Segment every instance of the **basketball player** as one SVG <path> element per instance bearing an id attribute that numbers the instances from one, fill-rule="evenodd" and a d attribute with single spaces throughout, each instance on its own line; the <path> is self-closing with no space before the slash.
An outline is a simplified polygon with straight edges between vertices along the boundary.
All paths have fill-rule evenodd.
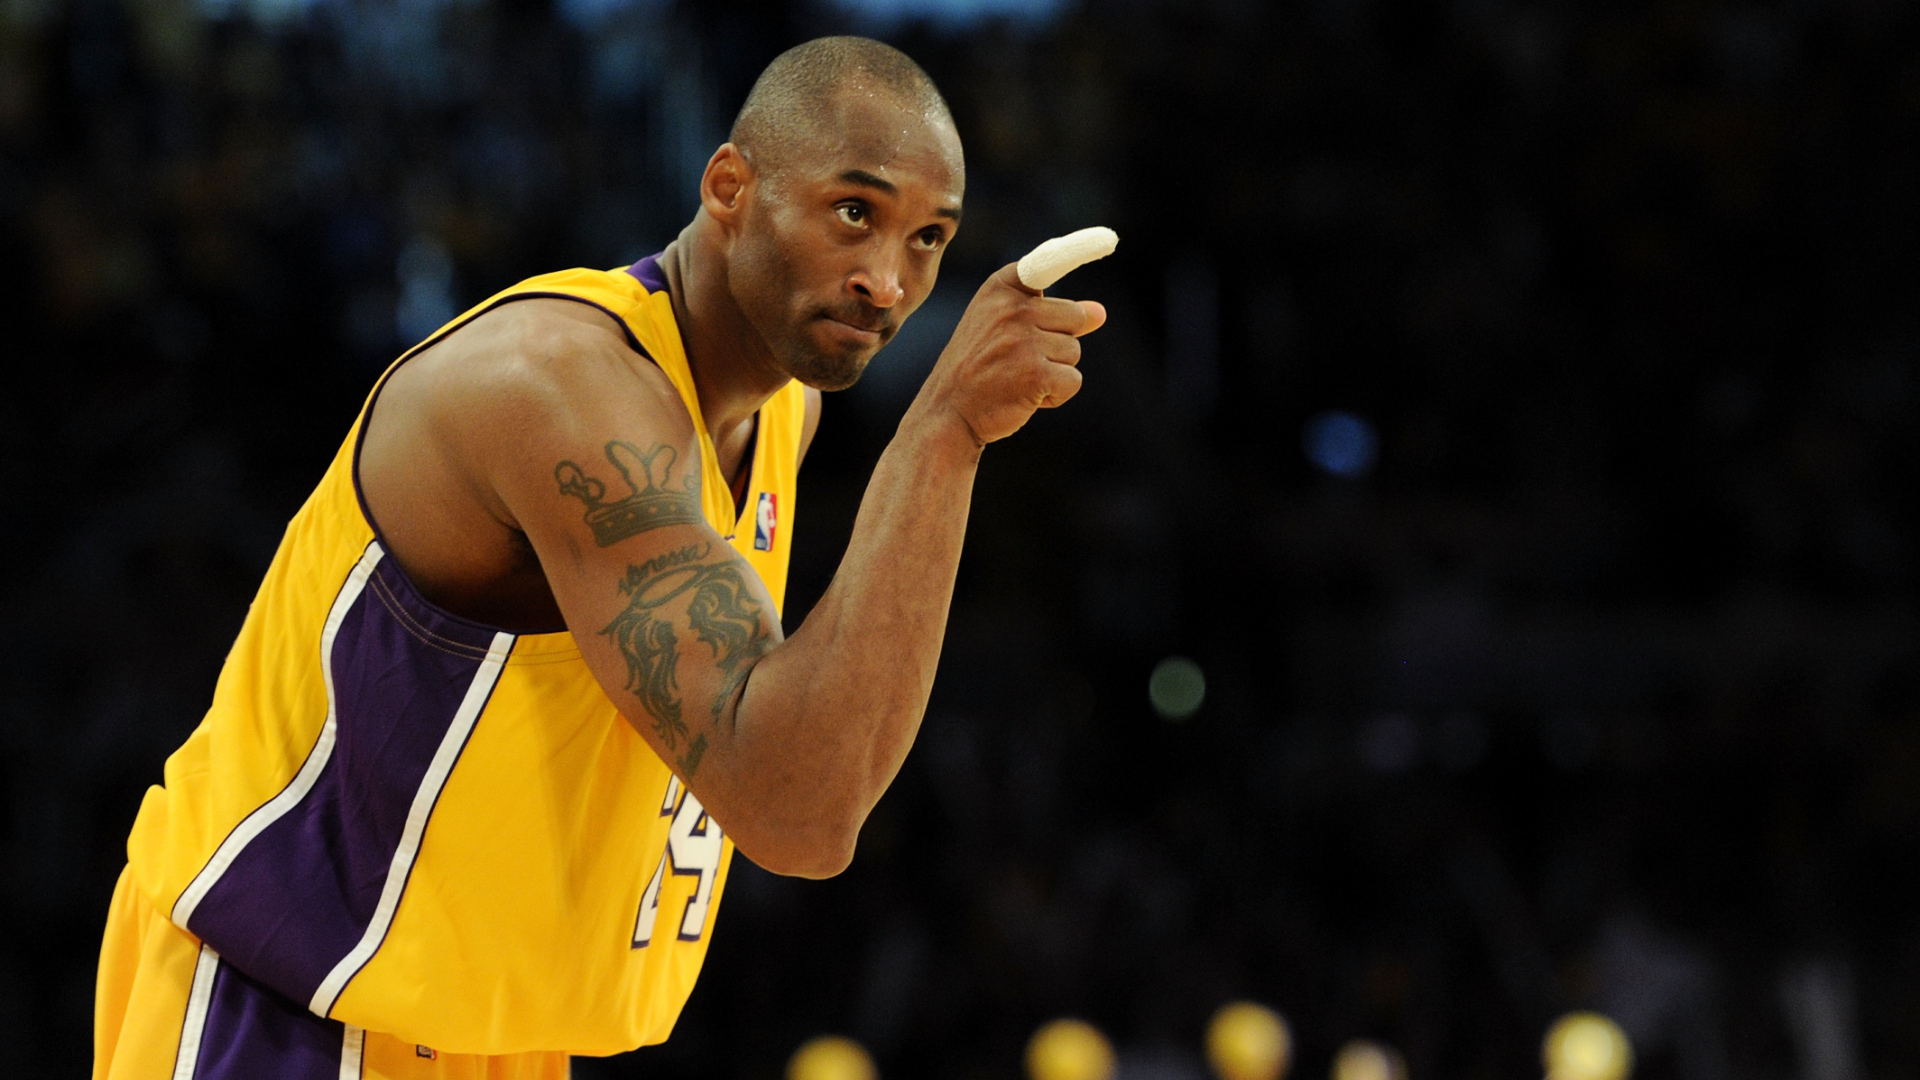
<path id="1" fill-rule="evenodd" d="M 378 384 L 329 470 L 290 526 L 218 682 L 210 711 L 145 797 L 110 912 L 97 988 L 96 1078 L 565 1077 L 570 1054 L 606 1055 L 666 1039 L 703 962 L 735 847 L 773 873 L 826 878 L 849 864 L 860 827 L 915 739 L 936 664 L 981 448 L 1077 392 L 1079 337 L 1105 322 L 1099 304 L 1044 298 L 1021 287 L 1011 265 L 982 286 L 875 469 L 838 575 L 800 629 L 783 641 L 780 619 L 800 463 L 819 419 L 820 391 L 848 387 L 927 295 L 962 214 L 962 149 L 943 99 L 912 60 L 876 41 L 829 37 L 784 53 L 764 73 L 702 178 L 696 218 L 664 252 L 616 272 L 573 270 L 532 279 L 488 300 L 403 356 Z"/>

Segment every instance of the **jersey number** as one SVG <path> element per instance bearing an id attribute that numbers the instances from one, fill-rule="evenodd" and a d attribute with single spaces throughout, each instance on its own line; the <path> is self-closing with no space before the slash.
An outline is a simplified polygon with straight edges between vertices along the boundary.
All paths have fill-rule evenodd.
<path id="1" fill-rule="evenodd" d="M 676 875 L 699 875 L 697 887 L 687 902 L 679 925 L 678 938 L 685 941 L 699 941 L 705 926 L 723 849 L 723 833 L 691 792 L 687 791 L 676 776 L 670 778 L 660 812 L 661 817 L 671 817 L 667 847 L 642 896 L 632 941 L 632 948 L 646 947 L 652 941 L 664 878 L 669 869 Z"/>

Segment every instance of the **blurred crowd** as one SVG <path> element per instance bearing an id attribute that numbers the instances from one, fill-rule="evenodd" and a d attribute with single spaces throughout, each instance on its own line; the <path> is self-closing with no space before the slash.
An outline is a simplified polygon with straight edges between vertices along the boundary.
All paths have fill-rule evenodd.
<path id="1" fill-rule="evenodd" d="M 1920 1078 L 1920 622 L 1916 621 L 1920 14 L 1886 0 L 1521 4 L 1498 0 L 1091 0 L 1037 5 L 821 0 L 0 0 L 0 311 L 4 318 L 0 716 L 0 1035 L 24 1076 L 84 1074 L 99 933 L 139 797 L 195 722 L 271 552 L 385 363 L 457 311 L 524 276 L 574 265 L 617 266 L 664 246 L 694 211 L 696 178 L 758 70 L 784 47 L 824 32 L 871 32 L 907 49 L 948 93 L 969 154 L 966 220 L 935 295 L 857 388 L 832 398 L 801 484 L 789 626 L 828 583 L 873 460 L 980 278 L 1046 236 L 1098 222 L 1121 232 L 1120 253 L 1064 283 L 1114 312 L 1087 348 L 1085 393 L 986 455 L 939 684 L 918 746 L 844 876 L 822 884 L 779 879 L 737 859 L 706 974 L 669 1044 L 575 1068 L 578 1077 L 774 1077 L 803 1038 L 828 1030 L 861 1038 L 888 1077 L 1016 1077 L 1026 1036 L 1052 1016 L 1082 1015 L 1115 1038 L 1122 1080 L 1198 1080 L 1200 1029 L 1221 1001 L 1253 997 L 1290 1018 L 1304 1077 L 1356 1035 L 1397 1046 L 1414 1080 L 1537 1076 L 1540 1034 L 1565 1009 L 1601 1008 L 1627 1029 L 1646 1080 Z M 1205 694 L 1191 714 L 1149 696 L 1150 673 L 1171 656 L 1197 664 Z"/>

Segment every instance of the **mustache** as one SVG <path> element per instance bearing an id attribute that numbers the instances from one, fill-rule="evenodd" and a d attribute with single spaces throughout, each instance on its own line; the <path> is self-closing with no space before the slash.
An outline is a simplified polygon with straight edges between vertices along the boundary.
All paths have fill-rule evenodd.
<path id="1" fill-rule="evenodd" d="M 863 330 L 878 333 L 885 337 L 891 336 L 896 326 L 892 311 L 865 304 L 856 303 L 822 308 L 820 314 Z"/>

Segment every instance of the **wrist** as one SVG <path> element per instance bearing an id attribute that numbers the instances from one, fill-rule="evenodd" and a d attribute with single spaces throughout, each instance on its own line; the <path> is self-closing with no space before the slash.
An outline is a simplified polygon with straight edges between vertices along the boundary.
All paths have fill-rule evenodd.
<path id="1" fill-rule="evenodd" d="M 956 409 L 936 405 L 930 406 L 917 400 L 903 416 L 896 434 L 897 439 L 911 442 L 943 459 L 973 465 L 980 460 L 985 444 Z"/>

